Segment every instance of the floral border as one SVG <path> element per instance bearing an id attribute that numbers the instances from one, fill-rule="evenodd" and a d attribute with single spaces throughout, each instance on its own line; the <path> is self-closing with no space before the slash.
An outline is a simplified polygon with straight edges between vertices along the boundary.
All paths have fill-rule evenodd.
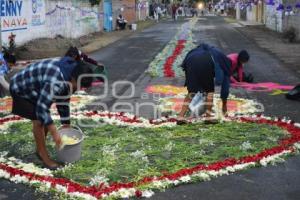
<path id="1" fill-rule="evenodd" d="M 175 36 L 165 47 L 154 59 L 150 64 L 147 71 L 150 75 L 154 76 L 163 77 L 183 77 L 184 73 L 180 66 L 185 56 L 189 51 L 195 47 L 192 36 L 192 32 L 198 19 L 194 18 L 189 21 L 183 24 Z"/>
<path id="2" fill-rule="evenodd" d="M 108 197 L 125 198 L 134 196 L 139 197 L 151 197 L 154 193 L 151 189 L 164 189 L 171 186 L 198 181 L 207 181 L 214 177 L 225 175 L 238 171 L 259 165 L 264 166 L 282 161 L 285 156 L 298 152 L 300 148 L 300 124 L 289 120 L 276 118 L 274 119 L 260 115 L 254 115 L 252 116 L 229 117 L 226 120 L 249 123 L 268 124 L 280 127 L 290 133 L 291 137 L 281 140 L 279 145 L 252 156 L 248 156 L 238 159 L 230 158 L 207 165 L 200 165 L 190 168 L 183 169 L 171 174 L 165 174 L 160 177 L 146 177 L 137 182 L 123 183 L 113 183 L 107 186 L 103 184 L 99 186 L 84 186 L 67 179 L 53 177 L 51 171 L 38 168 L 31 164 L 23 164 L 20 160 L 13 158 L 5 158 L 5 154 L 0 155 L 0 178 L 4 178 L 16 183 L 22 183 L 31 185 L 37 187 L 43 191 L 47 191 L 53 189 L 58 192 L 71 196 L 80 197 L 86 199 L 96 199 Z M 93 112 L 84 112 L 73 114 L 79 118 L 86 118 L 101 119 L 106 123 L 123 126 L 146 127 L 150 128 L 160 126 L 176 126 L 176 118 L 165 118 L 157 120 L 149 120 L 125 113 Z M 8 116 L 0 120 L 0 131 L 5 131 L 7 124 L 22 121 L 22 118 L 14 116 Z M 141 187 L 148 189 L 140 190 Z"/>

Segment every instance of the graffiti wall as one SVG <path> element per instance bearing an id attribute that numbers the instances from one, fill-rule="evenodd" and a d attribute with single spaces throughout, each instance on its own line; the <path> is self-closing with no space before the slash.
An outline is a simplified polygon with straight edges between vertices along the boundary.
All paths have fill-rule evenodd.
<path id="1" fill-rule="evenodd" d="M 8 42 L 8 37 L 12 32 L 17 35 L 16 40 L 17 44 L 21 44 L 36 38 L 49 37 L 54 37 L 58 35 L 75 38 L 93 32 L 100 31 L 101 27 L 99 22 L 103 16 L 100 11 L 100 7 L 98 6 L 91 7 L 88 1 L 84 2 L 77 0 L 62 0 L 58 1 L 48 0 L 16 0 L 12 1 L 8 0 L 0 0 L 0 7 L 2 31 L 2 39 L 4 44 Z"/>
<path id="2" fill-rule="evenodd" d="M 47 10 L 46 15 L 46 28 L 48 31 L 48 37 L 54 37 L 57 35 L 61 35 L 65 37 L 71 37 L 75 38 L 93 32 L 99 31 L 100 27 L 98 21 L 103 17 L 99 11 L 99 7 L 95 6 L 96 7 L 91 7 L 88 1 L 83 2 L 81 1 L 49 1 L 47 0 L 46 3 Z"/>
<path id="3" fill-rule="evenodd" d="M 45 4 L 43 0 L 17 0 L 13 1 L 5 0 L 1 0 L 0 7 L 1 19 L 2 37 L 4 45 L 7 43 L 8 37 L 12 32 L 18 35 L 15 42 L 20 43 L 32 39 L 37 35 L 41 35 L 45 32 L 44 28 L 45 24 Z"/>

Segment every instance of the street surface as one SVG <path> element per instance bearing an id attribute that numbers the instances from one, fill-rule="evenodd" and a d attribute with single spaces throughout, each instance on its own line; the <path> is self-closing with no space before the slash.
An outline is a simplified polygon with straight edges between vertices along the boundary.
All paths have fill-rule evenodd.
<path id="1" fill-rule="evenodd" d="M 296 156 L 288 159 L 284 163 L 272 166 L 251 169 L 226 176 L 219 177 L 206 182 L 184 185 L 170 189 L 165 192 L 158 192 L 150 199 L 157 200 L 167 199 L 178 200 L 182 199 L 193 200 L 199 199 L 212 200 L 245 200 L 249 199 L 266 200 L 295 200 L 300 198 L 300 156 Z M 159 23 L 143 31 L 126 38 L 120 40 L 104 48 L 91 54 L 92 57 L 106 65 L 108 70 L 108 81 L 110 90 L 114 81 L 123 80 L 133 82 L 135 87 L 134 96 L 127 100 L 120 100 L 114 97 L 110 94 L 104 99 L 99 99 L 99 102 L 105 103 L 109 109 L 112 109 L 116 102 L 133 104 L 149 102 L 156 103 L 154 97 L 141 98 L 147 86 L 157 84 L 166 84 L 182 86 L 184 81 L 182 78 L 163 78 L 151 77 L 145 73 L 149 64 L 154 58 L 174 36 L 184 21 L 176 22 L 170 20 Z M 242 28 L 239 24 L 230 24 L 225 22 L 223 18 L 219 17 L 200 17 L 194 31 L 194 39 L 196 44 L 203 42 L 214 45 L 220 48 L 227 53 L 238 52 L 243 49 L 247 50 L 251 55 L 250 61 L 246 66 L 246 72 L 251 72 L 254 76 L 255 82 L 273 82 L 288 85 L 296 85 L 300 79 L 300 74 L 296 71 L 288 67 L 275 55 L 258 46 L 252 39 L 248 37 L 238 29 Z M 252 99 L 256 100 L 264 105 L 265 110 L 264 114 L 268 116 L 287 117 L 295 121 L 300 122 L 300 103 L 292 101 L 286 100 L 284 95 L 271 95 L 265 92 L 250 92 L 243 89 L 231 89 L 231 93 L 239 97 Z M 35 194 L 33 189 L 22 185 L 16 185 L 4 180 L 0 180 L 0 199 L 50 199 L 51 197 L 39 194 Z M 118 95 L 127 95 L 131 93 L 131 88 L 127 85 L 122 85 L 117 90 Z M 153 118 L 153 109 L 146 107 L 141 110 L 140 115 L 149 118 Z M 95 89 L 92 94 L 98 94 L 103 91 L 100 89 Z"/>

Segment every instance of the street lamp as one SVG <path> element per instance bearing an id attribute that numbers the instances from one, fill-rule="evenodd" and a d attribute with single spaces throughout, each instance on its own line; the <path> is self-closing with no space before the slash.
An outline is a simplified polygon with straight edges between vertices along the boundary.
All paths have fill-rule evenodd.
<path id="1" fill-rule="evenodd" d="M 200 10 L 204 8 L 204 4 L 203 3 L 199 3 L 198 5 L 198 9 L 200 9 Z"/>

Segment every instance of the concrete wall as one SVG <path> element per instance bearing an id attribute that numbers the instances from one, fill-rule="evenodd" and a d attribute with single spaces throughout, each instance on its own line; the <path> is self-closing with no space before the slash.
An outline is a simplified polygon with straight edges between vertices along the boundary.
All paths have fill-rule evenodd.
<path id="1" fill-rule="evenodd" d="M 9 0 L 2 0 L 1 3 L 5 5 L 0 7 L 2 28 L 2 39 L 4 44 L 8 42 L 8 37 L 12 31 L 16 36 L 16 43 L 19 45 L 33 39 L 47 37 L 54 37 L 58 35 L 75 38 L 92 32 L 101 31 L 103 26 L 101 21 L 103 20 L 102 7 L 99 6 L 91 7 L 88 1 L 70 0 L 13 0 L 13 4 L 9 4 Z"/>
<path id="2" fill-rule="evenodd" d="M 284 17 L 283 26 L 283 30 L 285 30 L 291 27 L 297 28 L 296 29 L 298 33 L 298 39 L 300 39 L 300 15 L 288 15 L 290 16 L 286 16 Z"/>
<path id="3" fill-rule="evenodd" d="M 246 10 L 247 11 L 246 16 L 247 21 L 254 22 L 263 23 L 264 21 L 264 2 L 260 0 L 257 4 L 253 4 L 252 2 L 251 6 L 248 6 Z"/>
<path id="4" fill-rule="evenodd" d="M 294 9 L 295 13 L 291 14 L 287 13 L 286 12 L 283 18 L 283 30 L 285 30 L 291 27 L 295 27 L 298 32 L 298 39 L 300 39 L 300 14 L 299 10 L 297 13 L 297 9 Z M 293 6 L 297 4 L 295 3 L 300 2 L 297 0 L 284 0 L 284 4 L 287 5 L 291 5 Z"/>
<path id="5" fill-rule="evenodd" d="M 84 2 L 74 1 L 68 1 L 64 0 L 58 1 L 50 1 L 46 0 L 46 7 L 48 11 L 46 15 L 46 27 L 47 33 L 46 37 L 54 37 L 57 35 L 61 35 L 65 37 L 72 38 L 76 38 L 89 33 L 99 31 L 100 29 L 98 21 L 100 17 L 99 11 L 99 7 L 91 7 L 88 1 Z M 51 14 L 48 12 L 55 9 L 56 8 L 55 12 Z M 60 9 L 56 7 L 58 6 L 63 7 L 68 9 Z"/>
<path id="6" fill-rule="evenodd" d="M 275 31 L 282 32 L 283 30 L 283 11 L 277 11 L 276 8 L 277 8 L 279 3 L 282 3 L 282 1 L 280 0 L 278 1 L 277 1 L 275 5 L 265 5 L 265 10 L 264 8 L 265 14 L 265 23 L 266 27 L 270 29 Z"/>
<path id="7" fill-rule="evenodd" d="M 252 2 L 251 5 L 246 8 L 247 10 L 247 21 L 256 21 L 256 4 L 255 6 Z"/>

